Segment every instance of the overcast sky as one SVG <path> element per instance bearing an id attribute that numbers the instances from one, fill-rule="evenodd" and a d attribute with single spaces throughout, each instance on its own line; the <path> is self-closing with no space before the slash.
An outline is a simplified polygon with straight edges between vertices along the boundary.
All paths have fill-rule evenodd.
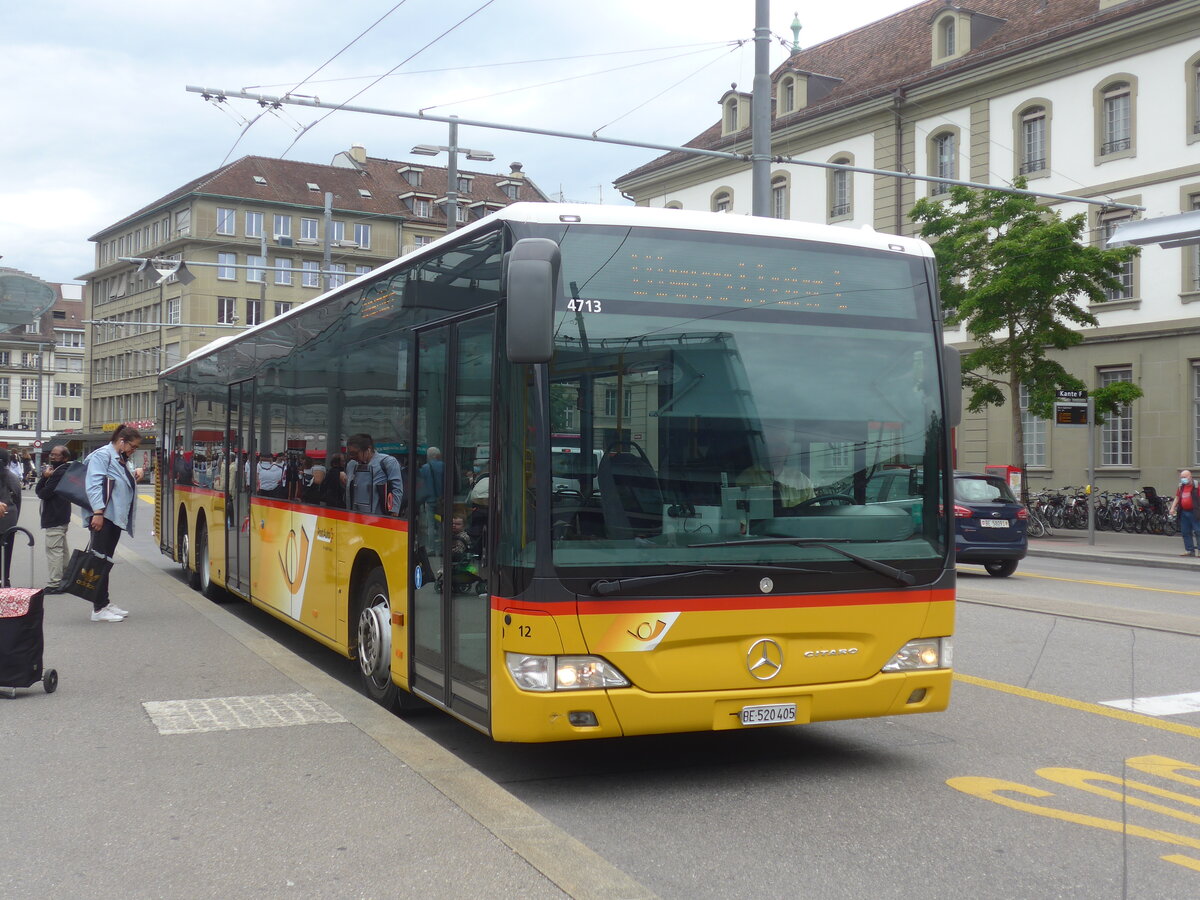
<path id="1" fill-rule="evenodd" d="M 265 115 L 243 132 L 242 123 L 260 111 L 251 101 L 231 100 L 225 113 L 184 86 L 314 95 L 325 101 L 345 101 L 383 73 L 396 71 L 350 102 L 375 108 L 433 112 L 500 123 L 681 145 L 718 119 L 717 101 L 733 81 L 746 91 L 752 88 L 754 0 L 612 0 L 596 4 L 572 0 L 324 0 L 206 0 L 202 3 L 167 0 L 43 0 L 0 4 L 0 262 L 53 282 L 71 281 L 93 266 L 92 234 L 198 176 L 247 154 L 324 163 L 354 142 L 365 145 L 370 156 L 404 160 L 415 143 L 446 144 L 446 125 L 339 111 L 298 136 L 298 129 L 326 116 L 326 110 L 286 106 L 280 116 Z M 505 172 L 513 160 L 552 198 L 620 204 L 612 180 L 659 155 L 652 151 L 465 127 L 458 143 L 494 152 L 495 163 L 461 163 L 472 171 Z M 807 47 L 915 4 L 916 0 L 877 0 L 816 4 L 772 0 L 771 31 L 790 42 L 794 12 L 801 9 L 801 45 Z M 787 57 L 778 38 L 771 48 L 772 69 Z"/>

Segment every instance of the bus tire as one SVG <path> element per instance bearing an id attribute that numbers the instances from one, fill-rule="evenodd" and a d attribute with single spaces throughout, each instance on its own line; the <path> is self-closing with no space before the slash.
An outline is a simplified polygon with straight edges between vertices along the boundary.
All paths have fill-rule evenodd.
<path id="1" fill-rule="evenodd" d="M 219 589 L 213 584 L 211 574 L 211 559 L 208 544 L 207 529 L 202 527 L 198 529 L 196 543 L 196 572 L 197 590 L 206 597 L 215 601 L 219 599 Z"/>
<path id="2" fill-rule="evenodd" d="M 387 581 L 383 568 L 377 566 L 366 575 L 360 594 L 357 625 L 358 644 L 356 653 L 360 677 L 365 694 L 387 709 L 396 709 L 399 692 L 391 677 L 391 612 Z"/>
<path id="3" fill-rule="evenodd" d="M 188 586 L 194 589 L 199 589 L 199 574 L 190 566 L 191 550 L 191 542 L 186 523 L 181 521 L 179 528 L 178 547 L 178 559 Z"/>

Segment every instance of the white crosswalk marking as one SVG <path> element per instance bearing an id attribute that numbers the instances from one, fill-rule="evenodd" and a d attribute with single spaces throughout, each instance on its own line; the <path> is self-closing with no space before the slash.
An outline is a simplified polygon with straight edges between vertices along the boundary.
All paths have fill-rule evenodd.
<path id="1" fill-rule="evenodd" d="M 1101 701 L 1102 705 L 1154 716 L 1169 716 L 1196 712 L 1200 712 L 1200 692 L 1106 701 Z"/>

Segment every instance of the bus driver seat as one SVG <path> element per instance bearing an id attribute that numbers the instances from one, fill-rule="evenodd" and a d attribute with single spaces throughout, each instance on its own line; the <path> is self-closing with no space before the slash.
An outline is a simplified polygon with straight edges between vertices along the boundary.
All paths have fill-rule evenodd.
<path id="1" fill-rule="evenodd" d="M 628 442 L 628 446 L 637 451 L 637 455 L 621 450 L 625 443 L 613 444 L 600 462 L 597 471 L 597 484 L 607 535 L 610 539 L 625 539 L 662 533 L 663 496 L 656 473 L 642 449 L 636 443 Z"/>

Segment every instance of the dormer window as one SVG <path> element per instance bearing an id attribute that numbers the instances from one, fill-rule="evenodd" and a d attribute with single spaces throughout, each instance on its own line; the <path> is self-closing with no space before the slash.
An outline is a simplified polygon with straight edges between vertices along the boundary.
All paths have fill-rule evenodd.
<path id="1" fill-rule="evenodd" d="M 735 85 L 722 96 L 719 102 L 721 109 L 721 132 L 723 136 L 749 129 L 752 98 L 750 94 L 738 92 Z"/>
<path id="2" fill-rule="evenodd" d="M 939 55 L 943 58 L 952 58 L 956 52 L 956 24 L 953 16 L 947 16 L 940 21 L 938 27 Z"/>
<path id="3" fill-rule="evenodd" d="M 932 64 L 937 65 L 961 58 L 984 43 L 1005 24 L 1005 20 L 957 6 L 951 5 L 942 8 L 933 15 L 931 32 L 932 52 Z"/>
<path id="4" fill-rule="evenodd" d="M 736 97 L 728 100 L 725 105 L 724 126 L 724 132 L 729 133 L 737 131 L 738 119 L 738 102 Z"/>

